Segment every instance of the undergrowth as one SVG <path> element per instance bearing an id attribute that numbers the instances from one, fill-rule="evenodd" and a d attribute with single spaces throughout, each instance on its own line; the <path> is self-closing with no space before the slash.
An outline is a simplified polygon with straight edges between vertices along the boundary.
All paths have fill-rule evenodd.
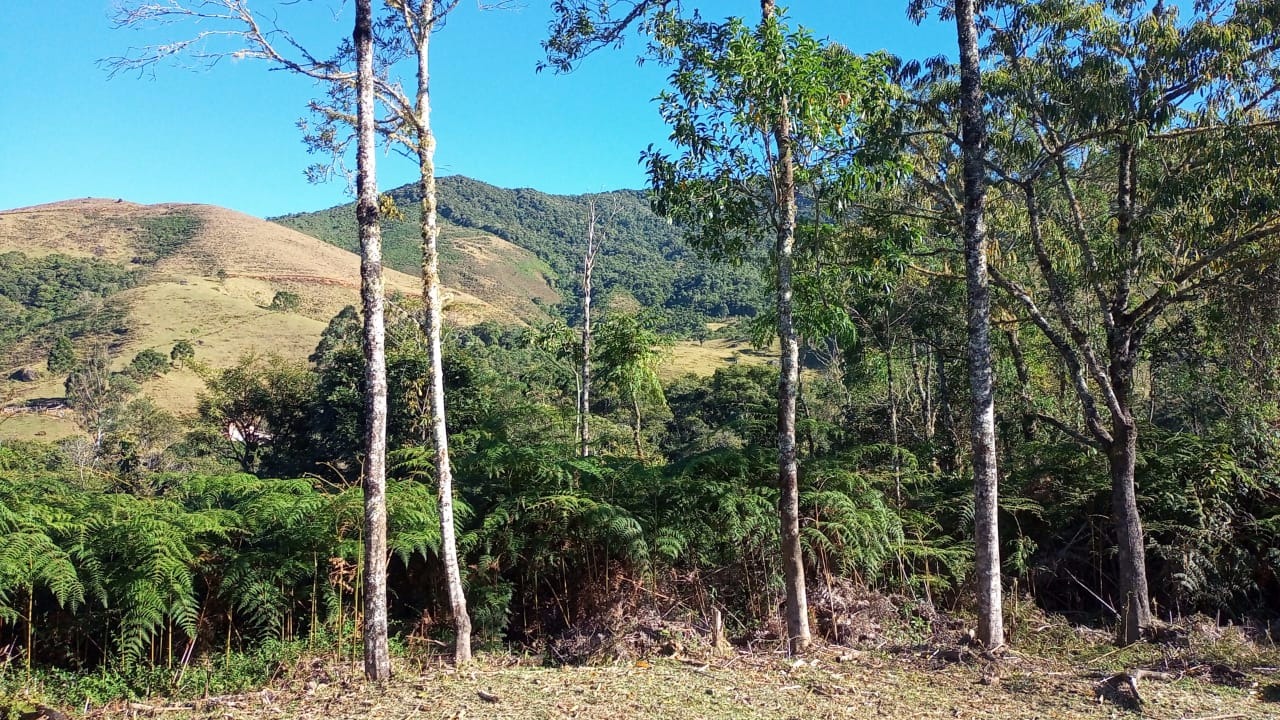
<path id="1" fill-rule="evenodd" d="M 60 668 L 38 668 L 28 672 L 14 665 L 0 666 L 0 709 L 45 704 L 56 707 L 87 709 L 123 700 L 132 701 L 159 696 L 187 699 L 240 693 L 268 685 L 283 670 L 297 664 L 304 655 L 318 650 L 302 640 L 287 642 L 268 640 L 246 651 L 215 654 L 184 668 L 142 664 L 120 664 L 104 665 L 89 671 L 78 671 Z"/>

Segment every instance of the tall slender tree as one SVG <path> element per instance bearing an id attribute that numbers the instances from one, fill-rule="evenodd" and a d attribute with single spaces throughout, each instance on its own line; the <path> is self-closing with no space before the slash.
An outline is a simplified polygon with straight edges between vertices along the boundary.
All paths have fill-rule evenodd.
<path id="1" fill-rule="evenodd" d="M 581 356 L 580 383 L 578 403 L 578 413 L 580 452 L 581 457 L 588 457 L 591 451 L 590 424 L 590 398 L 592 374 L 591 362 L 592 342 L 592 282 L 595 263 L 600 246 L 600 239 L 597 233 L 597 204 L 593 197 L 588 202 L 588 216 L 583 261 L 582 284 L 582 298 L 583 324 L 581 334 Z"/>
<path id="2" fill-rule="evenodd" d="M 664 402 L 662 385 L 657 373 L 666 340 L 632 315 L 614 315 L 600 324 L 598 358 L 601 365 L 601 382 L 617 390 L 624 400 L 630 404 L 632 416 L 632 439 L 637 459 L 644 459 L 644 448 L 642 437 L 642 401 Z"/>
<path id="3" fill-rule="evenodd" d="M 356 59 L 357 133 L 357 196 L 356 211 L 361 251 L 361 293 L 364 317 L 363 348 L 365 359 L 364 382 L 364 508 L 365 512 L 364 643 L 364 662 L 366 678 L 385 682 L 390 676 L 387 630 L 388 619 L 386 585 L 387 561 L 386 456 L 387 402 L 384 296 L 378 199 L 375 159 L 376 126 L 373 21 L 371 0 L 357 0 L 353 43 Z"/>
<path id="4" fill-rule="evenodd" d="M 975 554 L 978 614 L 978 640 L 989 649 L 1004 644 L 998 517 L 998 475 L 996 445 L 994 383 L 992 362 L 990 281 L 987 264 L 988 245 L 985 214 L 987 183 L 985 160 L 987 142 L 983 95 L 981 89 L 975 0 L 955 0 L 955 15 L 960 62 L 960 90 L 961 142 L 963 189 L 963 243 L 966 271 L 969 379 L 971 391 L 971 443 L 974 483 Z"/>
<path id="5" fill-rule="evenodd" d="M 459 0 L 387 0 L 388 17 L 384 27 L 394 29 L 387 42 L 392 51 L 407 54 L 416 66 L 415 90 L 412 99 L 395 84 L 385 83 L 381 94 L 397 120 L 392 135 L 414 153 L 418 161 L 424 309 L 423 328 L 427 336 L 431 367 L 428 393 L 441 526 L 441 554 L 445 568 L 447 589 L 455 625 L 455 663 L 465 663 L 471 659 L 471 626 L 458 558 L 453 503 L 453 481 L 446 419 L 441 340 L 443 317 L 443 302 L 439 260 L 439 234 L 434 156 L 437 142 L 431 124 L 429 54 L 431 37 L 447 15 L 457 6 Z"/>
<path id="6" fill-rule="evenodd" d="M 654 21 L 657 54 L 675 65 L 671 78 L 673 89 L 661 95 L 661 111 L 682 154 L 676 158 L 652 149 L 646 153 L 657 210 L 687 226 L 692 243 L 711 252 L 739 258 L 757 256 L 763 247 L 771 247 L 779 359 L 777 435 L 779 506 L 789 648 L 801 652 L 811 643 L 800 532 L 796 416 L 799 375 L 799 340 L 794 317 L 794 262 L 797 237 L 798 176 L 819 192 L 847 196 L 858 191 L 867 178 L 868 117 L 884 118 L 893 94 L 885 75 L 887 59 L 877 56 L 861 58 L 840 47 L 824 45 L 803 31 L 791 31 L 780 21 L 774 2 L 762 1 L 760 21 L 753 29 L 736 17 L 723 24 L 681 20 L 670 14 L 659 14 Z"/>
<path id="7" fill-rule="evenodd" d="M 792 652 L 804 651 L 811 642 L 802 549 L 800 542 L 799 487 L 796 436 L 796 407 L 799 382 L 799 341 L 794 324 L 792 278 L 797 218 L 796 159 L 790 112 L 790 88 L 783 87 L 776 97 L 776 106 L 767 122 L 771 125 L 776 161 L 771 168 L 777 214 L 775 247 L 777 331 L 780 347 L 780 371 L 778 393 L 778 475 L 783 563 L 787 594 L 787 626 Z M 772 0 L 761 0 L 761 27 L 776 21 L 776 3 Z M 786 61 L 783 46 L 779 44 L 775 51 L 778 65 Z"/>
<path id="8" fill-rule="evenodd" d="M 247 0 L 173 0 L 169 2 L 133 2 L 117 7 L 116 26 L 139 28 L 176 21 L 201 23 L 203 28 L 188 40 L 147 47 L 133 55 L 114 58 L 105 62 L 113 73 L 129 70 L 145 71 L 165 59 L 185 54 L 212 64 L 222 57 L 253 57 L 327 84 L 336 96 L 356 90 L 357 190 L 357 218 L 361 251 L 361 295 L 364 312 L 363 343 L 365 357 L 364 428 L 365 581 L 365 613 L 364 638 L 366 678 L 382 682 L 390 677 L 387 632 L 386 585 L 387 560 L 385 478 L 387 388 L 385 358 L 384 297 L 375 159 L 374 44 L 371 0 L 357 0 L 352 45 L 357 71 L 342 70 L 352 53 L 339 51 L 336 60 L 321 60 L 274 23 L 257 13 Z M 278 47 L 273 38 L 284 37 L 285 45 Z M 341 114 L 329 109 L 330 117 Z"/>

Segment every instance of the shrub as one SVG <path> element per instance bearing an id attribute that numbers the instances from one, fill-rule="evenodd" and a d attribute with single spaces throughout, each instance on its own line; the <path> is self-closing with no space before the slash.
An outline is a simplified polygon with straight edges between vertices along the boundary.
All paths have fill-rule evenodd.
<path id="1" fill-rule="evenodd" d="M 168 370 L 170 366 L 170 360 L 162 353 L 153 349 L 145 349 L 135 356 L 125 372 L 133 379 L 139 381 L 158 377 Z"/>
<path id="2" fill-rule="evenodd" d="M 268 308 L 273 311 L 287 312 L 295 310 L 301 305 L 301 297 L 296 293 L 288 291 L 279 291 L 274 296 Z"/>

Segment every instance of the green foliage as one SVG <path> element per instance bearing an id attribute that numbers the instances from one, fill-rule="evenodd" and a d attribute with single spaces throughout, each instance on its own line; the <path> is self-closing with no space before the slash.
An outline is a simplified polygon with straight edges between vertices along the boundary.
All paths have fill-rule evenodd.
<path id="1" fill-rule="evenodd" d="M 120 701 L 145 701 L 159 695 L 181 699 L 240 693 L 263 687 L 283 670 L 293 665 L 309 650 L 315 650 L 303 641 L 282 642 L 269 638 L 250 650 L 213 656 L 177 675 L 170 667 L 146 665 L 106 665 L 90 670 L 39 669 L 29 676 L 8 678 L 0 674 L 0 697 L 12 687 L 16 694 L 35 695 L 51 706 L 81 708 L 86 706 L 98 708 Z"/>
<path id="2" fill-rule="evenodd" d="M 872 584 L 891 569 L 891 561 L 905 543 L 903 518 L 890 507 L 886 498 L 863 477 L 836 462 L 807 470 L 800 497 L 802 512 L 806 519 L 802 531 L 802 541 L 813 565 L 825 574 L 855 579 L 859 584 Z"/>
<path id="3" fill-rule="evenodd" d="M 134 284 L 137 275 L 132 271 L 96 258 L 75 258 L 57 253 L 35 257 L 18 252 L 0 253 L 0 319 L 0 349 L 7 348 L 19 340 L 36 340 L 56 332 L 55 337 L 105 332 L 114 328 L 120 313 L 103 303 L 103 299 Z"/>
<path id="4" fill-rule="evenodd" d="M 268 309 L 277 312 L 291 312 L 297 310 L 301 303 L 301 299 L 298 294 L 290 291 L 278 291 L 273 297 Z"/>
<path id="5" fill-rule="evenodd" d="M 33 624 L 36 658 L 52 656 L 58 651 L 48 644 L 70 629 L 89 634 L 119 669 L 154 663 L 157 642 L 203 642 L 235 618 L 238 634 L 264 641 L 309 622 L 304 607 L 319 607 L 315 622 L 344 622 L 334 614 L 342 596 L 349 610 L 352 590 L 347 569 L 359 562 L 358 528 L 362 518 L 360 488 L 332 490 L 305 480 L 270 480 L 247 476 L 166 475 L 156 480 L 163 492 L 139 495 L 87 487 L 72 477 L 27 466 L 0 474 L 0 605 L 1 631 Z M 416 481 L 396 481 L 389 485 L 390 547 L 401 556 L 433 554 L 439 540 L 433 491 Z M 19 455 L 4 460 L 10 468 L 23 467 Z M 324 629 L 314 623 L 308 631 L 313 637 Z M 272 655 L 270 643 L 260 651 Z"/>
<path id="6" fill-rule="evenodd" d="M 78 362 L 72 342 L 64 335 L 59 335 L 48 352 L 46 364 L 49 371 L 56 374 L 68 373 L 74 369 Z"/>
<path id="7" fill-rule="evenodd" d="M 78 425 L 92 437 L 95 446 L 100 446 L 105 435 L 116 427 L 121 418 L 121 413 L 128 397 L 137 392 L 137 385 L 128 375 L 111 372 L 109 358 L 105 347 L 98 347 L 67 378 L 64 384 L 68 403 L 75 412 Z"/>
<path id="8" fill-rule="evenodd" d="M 775 118 L 786 116 L 790 126 L 789 147 L 796 186 L 812 199 L 829 198 L 831 203 L 849 202 L 866 187 L 884 182 L 888 175 L 877 165 L 892 154 L 885 141 L 892 133 L 890 109 L 897 90 L 887 79 L 889 60 L 884 55 L 858 56 L 841 47 L 823 43 L 804 30 L 792 30 L 775 16 L 754 29 L 736 17 L 723 24 L 686 20 L 664 12 L 655 21 L 653 54 L 672 66 L 670 89 L 659 95 L 660 111 L 680 152 L 676 157 L 652 147 L 642 155 L 648 167 L 656 211 L 685 227 L 688 240 L 701 249 L 739 261 L 756 256 L 762 244 L 773 239 L 781 222 L 782 198 L 776 196 L 776 184 L 781 176 L 779 140 L 773 136 Z"/>
<path id="9" fill-rule="evenodd" d="M 158 350 L 149 348 L 138 352 L 130 363 L 125 372 L 136 381 L 142 381 L 158 377 L 168 371 L 171 365 L 171 360 Z"/>
<path id="10" fill-rule="evenodd" d="M 209 437 L 226 437 L 221 446 L 247 473 L 263 467 L 269 472 L 288 469 L 305 460 L 311 425 L 310 404 L 314 395 L 315 378 L 303 366 L 274 355 L 263 356 L 245 355 L 231 368 L 212 373 L 205 379 L 206 389 L 198 396 L 197 411 L 201 424 L 200 431 Z"/>
<path id="11" fill-rule="evenodd" d="M 1010 27 L 989 26 L 989 51 L 1009 61 L 990 69 L 993 172 L 1008 191 L 991 194 L 992 265 L 1039 293 L 1046 266 L 1062 283 L 1039 307 L 1062 306 L 1061 317 L 1124 308 L 1095 285 L 1113 277 L 1135 302 L 1176 302 L 1183 312 L 1151 312 L 1131 355 L 1134 383 L 1121 388 L 1141 430 L 1138 482 L 1154 594 L 1163 609 L 1217 611 L 1231 618 L 1277 610 L 1280 482 L 1273 256 L 1277 144 L 1270 107 L 1273 53 L 1260 6 L 1232 5 L 1235 15 L 1184 22 L 1154 13 L 1154 3 L 1059 1 L 999 4 Z M 803 555 L 814 578 L 914 596 L 928 605 L 963 605 L 972 564 L 973 497 L 963 448 L 966 432 L 963 289 L 956 272 L 952 142 L 945 132 L 913 132 L 907 143 L 920 175 L 892 187 L 892 124 L 898 92 L 885 78 L 887 58 L 861 58 L 777 23 L 690 23 L 656 17 L 657 52 L 673 63 L 672 88 L 661 101 L 681 155 L 647 154 L 661 208 L 686 224 L 695 244 L 744 260 L 762 259 L 772 234 L 769 123 L 787 97 L 805 200 L 796 253 L 798 322 L 807 341 L 798 412 Z M 767 324 L 755 269 L 700 263 L 634 192 L 610 194 L 616 208 L 597 279 L 655 312 L 641 319 L 615 312 L 597 327 L 596 456 L 577 457 L 573 426 L 580 345 L 569 317 L 525 331 L 488 324 L 447 331 L 445 368 L 460 550 L 478 636 L 530 642 L 635 608 L 637 588 L 657 590 L 642 601 L 673 610 L 718 602 L 747 629 L 776 620 L 779 592 L 776 368 L 743 364 L 663 385 L 655 371 L 666 326 L 693 334 L 706 316 L 755 315 Z M 189 447 L 219 445 L 242 469 L 306 479 L 164 471 L 197 461 L 165 431 L 176 423 L 148 402 L 132 401 L 99 352 L 68 380 L 68 395 L 96 443 L 88 465 L 66 451 L 6 443 L 0 450 L 0 646 L 22 647 L 30 630 L 34 663 L 101 662 L 104 669 L 66 697 L 126 696 L 164 685 L 165 645 L 192 643 L 197 693 L 258 680 L 280 650 L 270 639 L 343 637 L 359 623 L 353 609 L 362 562 L 359 440 L 364 385 L 359 312 L 348 306 L 327 327 L 308 366 L 252 356 L 209 376 Z M 1113 600 L 1107 456 L 1086 446 L 1078 384 L 1100 384 L 1109 367 L 1081 378 L 1060 351 L 1063 340 L 1028 331 L 1027 303 L 1008 297 L 996 300 L 1004 571 L 1043 608 L 1095 615 Z M 427 356 L 413 303 L 395 302 L 388 322 L 391 604 L 403 628 L 448 612 L 436 585 L 440 531 L 424 408 Z M 534 250 L 566 291 L 574 286 L 584 213 L 580 199 L 498 189 L 460 178 L 442 179 L 442 212 L 449 233 L 492 232 Z M 934 128 L 952 129 L 952 70 L 939 60 L 928 65 L 910 105 Z M 387 223 L 388 258 L 418 268 L 415 189 L 393 192 L 406 217 Z M 1128 144 L 1141 207 L 1122 243 L 1113 182 Z M 351 242 L 347 209 L 287 219 L 299 228 Z M 1042 247 L 1035 246 L 1020 192 L 1031 188 L 1043 200 Z M 1103 316 L 1067 338 L 1078 345 L 1116 343 Z M 3 309 L 37 307 L 22 279 L 11 280 Z M 72 266 L 20 258 L 25 273 Z M 1016 175 L 998 173 L 996 160 L 1025 161 Z M 1050 126 L 1079 131 L 1066 140 L 1047 136 Z M 1041 152 L 1062 140 L 1062 165 Z M 49 308 L 67 304 L 55 279 Z M 1237 270 L 1240 283 L 1206 296 Z M 631 454 L 628 433 L 649 444 Z"/>
<path id="12" fill-rule="evenodd" d="M 175 253 L 192 240 L 199 231 L 202 225 L 200 218 L 186 210 L 172 210 L 161 215 L 144 218 L 141 222 L 141 232 L 133 238 L 136 253 L 134 263 L 152 264 Z"/>
<path id="13" fill-rule="evenodd" d="M 176 342 L 170 352 L 170 362 L 176 367 L 181 367 L 191 360 L 195 358 L 195 351 L 191 342 L 185 339 Z"/>
<path id="14" fill-rule="evenodd" d="M 652 213 L 642 192 L 617 190 L 597 197 L 598 204 L 607 210 L 600 231 L 605 235 L 593 279 L 601 298 L 618 289 L 630 294 L 646 307 L 690 311 L 704 318 L 721 318 L 732 315 L 755 315 L 762 303 L 761 288 L 754 270 L 700 260 L 682 240 L 679 231 Z M 477 231 L 494 235 L 533 252 L 547 267 L 549 279 L 564 297 L 577 297 L 588 196 L 554 196 L 528 189 L 505 190 L 458 175 L 437 179 L 444 282 L 455 283 L 468 260 L 454 249 L 452 238 L 474 236 Z M 407 185 L 388 193 L 403 211 L 403 219 L 382 219 L 386 263 L 391 267 L 416 275 L 421 270 L 417 185 Z M 349 204 L 323 211 L 285 216 L 272 220 L 350 250 L 356 251 L 354 206 Z M 565 301 L 563 310 L 570 319 L 576 318 L 576 303 Z"/>

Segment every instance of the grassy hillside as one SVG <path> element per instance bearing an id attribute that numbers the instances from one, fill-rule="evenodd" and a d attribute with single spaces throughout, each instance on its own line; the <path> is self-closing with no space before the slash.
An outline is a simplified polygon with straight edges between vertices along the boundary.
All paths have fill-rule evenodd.
<path id="1" fill-rule="evenodd" d="M 94 346 L 106 346 L 116 369 L 124 367 L 139 352 L 150 349 L 166 355 L 179 339 L 193 344 L 197 360 L 214 367 L 231 365 L 241 354 L 273 352 L 300 359 L 312 352 L 328 320 L 345 305 L 358 303 L 359 257 L 314 238 L 241 213 L 206 205 L 140 205 L 121 201 L 86 199 L 0 212 L 0 378 L 0 406 L 17 406 L 35 398 L 61 398 L 65 374 L 45 371 L 45 357 L 58 336 L 67 336 L 82 359 Z M 164 409 L 190 411 L 201 382 L 190 370 L 175 370 L 145 384 L 144 390 Z M 452 321 L 467 324 L 487 320 L 519 322 L 514 314 L 462 292 L 446 291 L 446 306 Z M 0 437 L 56 437 L 72 432 L 69 419 L 48 415 L 0 418 Z M 415 294 L 421 290 L 417 277 L 391 270 L 386 277 L 388 291 Z M 272 303 L 278 293 L 290 293 L 297 300 L 286 309 Z M 20 381 L 9 376 L 24 367 L 37 371 L 37 378 Z"/>
<path id="2" fill-rule="evenodd" d="M 528 314 L 536 304 L 550 302 L 557 295 L 576 295 L 589 196 L 552 195 L 529 189 L 503 189 L 458 175 L 438 180 L 444 278 L 491 303 L 497 300 L 490 290 L 509 300 L 515 295 L 527 304 L 521 314 Z M 595 275 L 600 290 L 623 290 L 645 308 L 667 311 L 673 329 L 689 329 L 707 319 L 754 314 L 760 306 L 762 295 L 758 273 L 750 264 L 735 266 L 703 260 L 684 244 L 679 231 L 651 212 L 642 192 L 616 191 L 595 196 L 599 210 L 599 230 L 605 238 Z M 383 229 L 388 264 L 406 272 L 415 271 L 419 264 L 418 195 L 415 186 L 407 185 L 390 192 L 405 218 L 385 221 Z M 356 242 L 354 205 L 348 204 L 326 210 L 278 217 L 274 221 L 342 247 L 354 248 Z M 472 248 L 478 242 L 486 242 L 488 265 L 476 266 Z M 564 311 L 571 316 L 576 310 L 576 303 L 565 303 Z"/>

